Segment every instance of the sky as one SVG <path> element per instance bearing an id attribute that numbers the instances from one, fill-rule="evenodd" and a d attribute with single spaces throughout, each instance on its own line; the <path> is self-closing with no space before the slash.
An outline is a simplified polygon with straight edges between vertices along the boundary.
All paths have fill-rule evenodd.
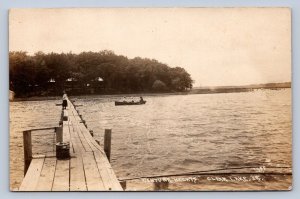
<path id="1" fill-rule="evenodd" d="M 195 82 L 193 87 L 202 86 L 228 86 L 291 81 L 291 12 L 289 8 L 134 8 L 79 8 L 67 9 L 11 9 L 9 15 L 9 51 L 25 51 L 31 54 L 40 51 L 47 53 L 52 52 L 68 52 L 79 53 L 85 51 L 113 50 L 116 54 L 126 56 L 130 58 L 139 57 L 155 59 L 172 67 L 179 66 L 185 68 Z"/>

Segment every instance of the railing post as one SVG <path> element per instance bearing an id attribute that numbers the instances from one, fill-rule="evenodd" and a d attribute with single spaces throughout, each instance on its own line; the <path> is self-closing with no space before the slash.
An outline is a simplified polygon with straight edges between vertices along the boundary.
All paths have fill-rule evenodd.
<path id="1" fill-rule="evenodd" d="M 93 130 L 91 130 L 89 131 L 92 137 L 94 136 Z"/>
<path id="2" fill-rule="evenodd" d="M 63 142 L 63 131 L 62 127 L 55 127 L 56 137 L 56 142 Z"/>
<path id="3" fill-rule="evenodd" d="M 87 129 L 87 125 L 85 120 L 82 120 L 82 122 Z"/>
<path id="4" fill-rule="evenodd" d="M 65 109 L 63 112 L 63 121 L 68 121 L 68 113 Z"/>
<path id="5" fill-rule="evenodd" d="M 127 181 L 120 181 L 120 185 L 122 186 L 123 190 L 126 190 L 127 188 Z"/>
<path id="6" fill-rule="evenodd" d="M 111 148 L 111 129 L 105 129 L 104 140 L 104 151 L 107 157 L 109 162 L 110 162 Z"/>
<path id="7" fill-rule="evenodd" d="M 162 182 L 155 182 L 157 181 L 153 182 L 154 184 L 154 191 L 168 190 L 169 182 L 168 181 Z"/>
<path id="8" fill-rule="evenodd" d="M 32 159 L 32 144 L 31 135 L 31 131 L 23 131 L 23 138 L 24 154 L 24 177 L 26 174 Z"/>

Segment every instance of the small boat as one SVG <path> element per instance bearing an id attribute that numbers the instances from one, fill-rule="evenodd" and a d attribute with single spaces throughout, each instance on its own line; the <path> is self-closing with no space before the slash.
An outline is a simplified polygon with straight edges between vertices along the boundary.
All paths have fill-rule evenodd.
<path id="1" fill-rule="evenodd" d="M 128 105 L 141 105 L 146 103 L 146 101 L 140 101 L 136 102 L 132 101 L 131 102 L 123 101 L 115 101 L 115 106 Z"/>

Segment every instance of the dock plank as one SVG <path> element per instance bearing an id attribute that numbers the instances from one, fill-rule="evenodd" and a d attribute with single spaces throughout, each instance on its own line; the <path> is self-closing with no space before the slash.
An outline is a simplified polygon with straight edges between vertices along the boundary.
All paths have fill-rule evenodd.
<path id="1" fill-rule="evenodd" d="M 45 158 L 45 160 L 38 183 L 36 190 L 37 191 L 50 191 L 52 190 L 52 186 L 54 178 L 55 171 L 56 165 L 56 159 L 55 157 L 53 158 Z"/>
<path id="2" fill-rule="evenodd" d="M 106 182 L 105 185 L 106 190 L 110 190 L 121 191 L 123 190 L 119 182 L 108 161 L 106 157 L 104 157 L 102 153 L 96 152 L 95 154 L 94 152 L 95 159 L 97 163 L 97 166 L 102 177 L 103 180 L 104 178 Z"/>
<path id="3" fill-rule="evenodd" d="M 86 139 L 88 143 L 94 152 L 95 151 L 97 150 L 103 153 L 104 155 L 104 150 L 99 145 L 91 135 L 89 131 L 83 124 L 84 123 L 78 123 L 78 125 L 77 125 L 82 133 Z M 76 120 L 77 121 L 81 121 L 81 119 L 76 111 L 77 110 L 71 109 L 73 115 Z"/>
<path id="4" fill-rule="evenodd" d="M 76 125 L 77 132 L 81 140 L 84 140 L 84 143 L 87 144 L 90 150 L 88 151 L 95 151 L 99 149 L 95 146 L 96 145 L 92 143 L 91 138 L 93 139 L 93 138 L 90 134 L 86 128 L 85 130 L 87 131 L 84 131 L 82 126 L 77 124 Z M 95 143 L 97 144 L 96 141 Z"/>
<path id="5" fill-rule="evenodd" d="M 90 134 L 89 132 L 84 126 L 80 125 L 79 127 L 80 131 L 84 136 L 90 146 L 91 147 L 93 151 L 97 151 L 97 150 L 103 153 L 104 155 L 104 151 L 95 140 Z"/>
<path id="6" fill-rule="evenodd" d="M 52 191 L 69 191 L 69 176 L 70 164 L 70 160 L 57 160 L 56 168 L 55 173 L 54 180 L 53 184 Z"/>
<path id="7" fill-rule="evenodd" d="M 84 149 L 86 150 L 84 151 L 91 152 L 92 150 L 90 146 L 85 138 L 82 134 L 79 128 L 78 129 L 78 125 L 74 122 L 73 121 L 74 132 L 79 138 L 82 144 Z"/>
<path id="8" fill-rule="evenodd" d="M 72 136 L 75 136 L 71 133 L 72 129 L 72 126 L 70 122 L 71 121 L 67 121 L 63 123 L 63 142 L 69 142 L 70 146 L 69 144 L 70 148 L 70 155 L 73 155 L 74 153 L 74 147 L 71 141 Z"/>
<path id="9" fill-rule="evenodd" d="M 69 142 L 70 140 L 69 124 L 69 121 L 63 121 L 63 142 Z"/>
<path id="10" fill-rule="evenodd" d="M 81 133 L 85 138 L 87 142 L 90 146 L 93 152 L 94 151 L 98 150 L 102 152 L 103 152 L 104 155 L 104 151 L 95 140 L 91 135 L 88 129 L 81 123 L 77 123 L 79 122 L 75 123 L 77 127 L 79 133 Z M 73 114 L 76 114 L 76 110 L 75 113 Z"/>
<path id="11" fill-rule="evenodd" d="M 83 157 L 84 167 L 86 178 L 87 187 L 88 191 L 98 191 L 105 190 L 105 187 L 97 166 L 96 159 L 95 161 L 94 153 L 86 153 Z"/>
<path id="12" fill-rule="evenodd" d="M 20 185 L 19 191 L 33 191 L 36 189 L 40 176 L 43 166 L 45 158 L 45 155 L 44 158 L 42 158 L 32 159 L 32 160 L 29 167 L 25 177 L 22 182 L 21 187 Z"/>
<path id="13" fill-rule="evenodd" d="M 88 142 L 83 135 L 82 135 L 78 126 L 79 122 L 75 119 L 75 114 L 77 114 L 76 110 L 75 110 L 71 108 L 69 111 L 70 111 L 69 115 L 69 119 L 71 124 L 73 124 L 69 126 L 72 126 L 72 132 L 71 134 L 76 137 L 79 138 L 77 141 L 80 141 L 85 151 L 91 152 L 93 151 L 93 147 L 92 149 Z M 78 142 L 77 144 L 79 144 Z"/>
<path id="14" fill-rule="evenodd" d="M 77 155 L 77 156 L 71 159 L 70 162 L 70 191 L 87 191 L 85 179 L 85 173 L 82 160 L 82 156 L 81 155 Z"/>
<path id="15" fill-rule="evenodd" d="M 72 135 L 71 140 L 72 145 L 74 149 L 74 155 L 78 155 L 84 152 L 85 150 L 83 144 L 82 146 L 82 142 L 81 142 L 79 137 L 72 128 L 70 128 L 70 131 Z"/>
<path id="16" fill-rule="evenodd" d="M 78 122 L 75 118 L 75 117 L 77 113 L 74 109 L 74 111 L 71 110 L 71 113 L 69 115 L 70 121 L 71 121 L 73 125 L 71 126 L 76 130 L 74 130 L 78 136 L 79 136 L 82 143 L 85 149 L 85 150 L 91 152 L 91 151 L 100 150 L 96 147 L 95 146 L 96 142 L 94 140 L 95 144 L 93 143 L 92 142 L 90 138 L 94 139 L 93 138 L 83 124 L 81 126 Z M 88 132 L 84 132 L 82 128 L 82 126 L 84 127 L 84 129 Z"/>

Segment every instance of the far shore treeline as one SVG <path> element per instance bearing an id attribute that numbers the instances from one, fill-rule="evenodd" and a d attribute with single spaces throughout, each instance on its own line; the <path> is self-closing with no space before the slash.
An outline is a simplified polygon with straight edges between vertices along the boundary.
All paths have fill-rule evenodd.
<path id="1" fill-rule="evenodd" d="M 142 58 L 138 57 L 131 59 L 121 55 L 117 55 L 111 51 L 106 50 L 98 52 L 83 52 L 79 54 L 69 53 L 48 53 L 38 52 L 33 55 L 29 55 L 25 52 L 9 52 L 9 67 L 10 89 L 15 92 L 17 97 L 42 96 L 61 95 L 64 90 L 69 94 L 79 95 L 82 94 L 106 94 L 129 93 L 156 92 L 171 92 L 184 91 L 192 88 L 193 81 L 189 73 L 182 67 L 171 67 L 154 59 Z"/>

